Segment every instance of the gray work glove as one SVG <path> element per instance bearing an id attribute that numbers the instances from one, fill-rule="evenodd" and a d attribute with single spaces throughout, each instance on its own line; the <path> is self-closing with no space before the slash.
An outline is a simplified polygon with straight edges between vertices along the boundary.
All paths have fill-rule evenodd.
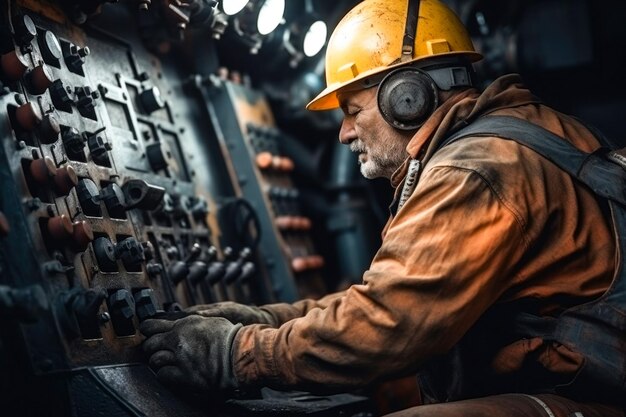
<path id="1" fill-rule="evenodd" d="M 176 321 L 156 319 L 150 319 L 143 321 L 140 325 L 140 330 L 147 338 L 143 344 L 144 351 L 149 355 L 149 365 L 155 371 L 159 381 L 175 388 L 187 388 L 194 391 L 206 393 L 215 390 L 233 390 L 238 388 L 238 382 L 234 374 L 231 355 L 232 346 L 236 334 L 243 325 L 234 324 L 223 318 L 216 317 L 206 318 L 197 315 L 193 315 Z"/>
<path id="2" fill-rule="evenodd" d="M 280 323 L 267 311 L 259 307 L 241 304 L 229 301 L 211 304 L 199 305 L 185 309 L 185 312 L 199 315 L 205 317 L 224 317 L 232 323 L 240 323 L 244 325 L 259 324 L 266 324 L 272 327 L 279 327 Z"/>

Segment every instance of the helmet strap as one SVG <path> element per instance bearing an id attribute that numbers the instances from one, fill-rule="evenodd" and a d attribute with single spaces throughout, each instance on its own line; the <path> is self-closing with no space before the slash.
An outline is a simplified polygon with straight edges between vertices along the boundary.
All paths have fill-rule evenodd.
<path id="1" fill-rule="evenodd" d="M 414 55 L 414 46 L 417 29 L 419 14 L 419 10 L 420 0 L 408 0 L 408 8 L 404 34 L 400 62 L 407 62 L 413 59 Z"/>

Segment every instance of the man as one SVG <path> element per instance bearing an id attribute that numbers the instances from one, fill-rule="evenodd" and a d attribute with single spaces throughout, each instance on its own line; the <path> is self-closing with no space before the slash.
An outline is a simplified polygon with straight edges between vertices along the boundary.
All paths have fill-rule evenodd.
<path id="1" fill-rule="evenodd" d="M 518 330 L 515 319 L 520 312 L 550 317 L 601 296 L 611 284 L 615 266 L 615 245 L 611 227 L 594 195 L 550 162 L 517 142 L 475 135 L 441 147 L 442 140 L 485 115 L 507 115 L 530 121 L 564 138 L 588 153 L 599 147 L 598 139 L 580 123 L 547 107 L 522 86 L 518 75 L 507 75 L 495 81 L 481 93 L 472 87 L 471 62 L 480 59 L 458 18 L 438 0 L 407 1 L 364 0 L 342 19 L 329 41 L 326 59 L 327 88 L 307 106 L 313 111 L 341 107 L 345 115 L 338 139 L 358 154 L 362 174 L 368 178 L 387 177 L 396 190 L 391 216 L 383 232 L 383 242 L 361 284 L 319 300 L 255 307 L 224 303 L 194 308 L 195 314 L 177 321 L 146 320 L 140 328 L 147 337 L 144 347 L 160 381 L 207 390 L 243 389 L 254 386 L 325 391 L 346 390 L 387 379 L 418 373 L 425 402 L 434 403 L 399 412 L 404 416 L 621 416 L 625 415 L 597 387 L 573 382 L 586 362 L 582 355 L 559 343 Z"/>

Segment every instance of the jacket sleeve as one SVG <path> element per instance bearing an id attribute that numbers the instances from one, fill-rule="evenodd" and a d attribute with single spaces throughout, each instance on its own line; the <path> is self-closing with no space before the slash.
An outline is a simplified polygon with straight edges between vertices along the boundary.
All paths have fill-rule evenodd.
<path id="1" fill-rule="evenodd" d="M 303 317 L 311 310 L 315 308 L 325 309 L 332 301 L 341 297 L 345 294 L 345 290 L 337 293 L 329 294 L 317 300 L 308 299 L 298 301 L 292 304 L 286 303 L 267 304 L 259 307 L 269 313 L 274 318 L 274 322 L 277 323 L 283 324 L 293 319 Z"/>
<path id="2" fill-rule="evenodd" d="M 475 171 L 445 166 L 435 167 L 424 172 L 412 195 L 390 223 L 382 244 L 364 278 L 362 285 L 353 285 L 342 296 L 333 299 L 326 308 L 311 308 L 304 317 L 289 321 L 276 330 L 262 325 L 245 326 L 237 335 L 233 351 L 235 374 L 242 385 L 263 385 L 311 390 L 346 389 L 364 385 L 376 380 L 413 372 L 427 359 L 450 349 L 483 313 L 513 283 L 516 265 L 527 247 L 523 232 L 525 224 L 522 216 L 496 193 L 485 179 Z"/>

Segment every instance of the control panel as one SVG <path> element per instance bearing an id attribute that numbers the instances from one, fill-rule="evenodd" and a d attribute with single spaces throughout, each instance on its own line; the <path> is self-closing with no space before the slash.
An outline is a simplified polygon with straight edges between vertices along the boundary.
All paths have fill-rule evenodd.
<path id="1" fill-rule="evenodd" d="M 281 151 L 281 135 L 263 94 L 222 71 L 200 74 L 190 70 L 172 54 L 161 54 L 156 37 L 146 42 L 145 33 L 134 29 L 137 3 L 119 4 L 81 27 L 68 16 L 68 6 L 33 0 L 14 3 L 2 12 L 0 57 L 0 319 L 11 325 L 10 343 L 0 344 L 0 354 L 20 350 L 27 365 L 12 370 L 13 374 L 27 369 L 35 375 L 65 375 L 54 383 L 71 385 L 84 373 L 108 386 L 135 378 L 153 387 L 150 372 L 132 365 L 142 364 L 140 322 L 164 312 L 177 312 L 194 305 L 229 300 L 251 305 L 325 295 L 326 289 L 319 273 L 324 264 L 309 235 L 314 224 L 301 210 L 299 191 L 290 177 L 295 163 Z M 145 10 L 151 2 L 143 2 L 138 9 Z"/>

